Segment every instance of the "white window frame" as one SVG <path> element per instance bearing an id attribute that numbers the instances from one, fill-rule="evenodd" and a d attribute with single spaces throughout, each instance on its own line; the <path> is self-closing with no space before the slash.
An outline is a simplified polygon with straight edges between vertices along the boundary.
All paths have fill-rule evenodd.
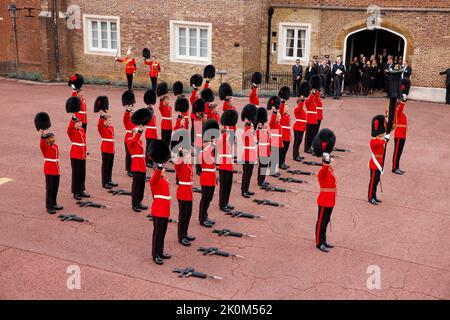
<path id="1" fill-rule="evenodd" d="M 87 54 L 109 56 L 115 56 L 117 52 L 121 52 L 120 31 L 120 16 L 108 16 L 87 14 L 83 14 L 83 26 L 84 48 L 84 53 Z M 90 22 L 94 20 L 101 22 L 103 21 L 110 22 L 115 22 L 117 27 L 117 48 L 115 49 L 93 48 L 91 45 L 91 35 L 92 35 Z M 110 37 L 110 33 L 108 31 L 108 38 L 109 42 L 111 41 Z M 99 23 L 98 27 L 101 33 L 101 28 Z M 100 37 L 98 40 L 100 45 L 101 40 Z"/>
<path id="2" fill-rule="evenodd" d="M 169 24 L 170 32 L 170 61 L 173 62 L 194 64 L 198 64 L 202 65 L 206 64 L 210 64 L 212 60 L 212 23 L 196 22 L 184 21 L 170 20 Z M 178 54 L 178 47 L 179 49 L 178 40 L 178 29 L 181 27 L 190 28 L 197 27 L 197 30 L 203 29 L 207 29 L 208 34 L 207 45 L 207 57 L 202 57 L 182 56 Z M 197 45 L 198 55 L 200 55 L 200 34 L 198 30 L 198 40 Z M 186 35 L 188 40 L 189 36 L 189 32 L 187 32 Z M 188 53 L 189 47 L 187 44 L 186 49 Z"/>
<path id="3" fill-rule="evenodd" d="M 305 23 L 297 23 L 283 22 L 279 24 L 278 41 L 278 64 L 290 64 L 294 62 L 299 59 L 302 64 L 307 64 L 310 59 L 311 33 L 311 24 Z M 305 56 L 301 58 L 296 56 L 292 57 L 286 57 L 286 41 L 287 29 L 290 28 L 303 29 L 306 31 L 305 36 Z M 297 50 L 294 50 L 295 55 Z"/>

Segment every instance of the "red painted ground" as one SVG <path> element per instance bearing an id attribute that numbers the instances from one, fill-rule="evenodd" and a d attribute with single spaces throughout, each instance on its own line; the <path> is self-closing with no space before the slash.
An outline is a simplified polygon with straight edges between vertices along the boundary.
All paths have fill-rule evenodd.
<path id="1" fill-rule="evenodd" d="M 353 153 L 340 154 L 334 163 L 338 182 L 338 199 L 332 217 L 332 232 L 328 231 L 329 241 L 337 246 L 327 255 L 314 247 L 314 230 L 317 214 L 316 200 L 318 189 L 315 177 L 295 176 L 310 181 L 307 185 L 285 184 L 270 177 L 272 184 L 298 189 L 299 193 L 279 194 L 257 190 L 254 174 L 251 188 L 257 192 L 257 198 L 265 198 L 288 204 L 289 208 L 279 209 L 258 206 L 240 196 L 240 184 L 233 184 L 232 202 L 240 210 L 265 215 L 265 220 L 234 219 L 218 211 L 218 194 L 209 212 L 218 227 L 255 234 L 257 238 L 219 238 L 197 224 L 199 194 L 195 194 L 194 212 L 190 231 L 198 238 L 190 248 L 183 247 L 176 242 L 176 224 L 170 224 L 166 241 L 167 251 L 174 256 L 162 266 L 156 266 L 150 258 L 152 226 L 143 213 L 137 214 L 130 210 L 130 197 L 109 195 L 100 185 L 100 162 L 88 162 L 87 191 L 93 195 L 93 200 L 110 205 L 113 209 L 78 208 L 70 194 L 69 142 L 65 131 L 69 118 L 63 108 L 70 91 L 66 85 L 40 85 L 0 80 L 0 176 L 15 179 L 0 187 L 0 299 L 83 299 L 205 299 L 450 299 L 450 220 L 448 191 L 450 187 L 450 135 L 448 129 L 450 119 L 449 106 L 411 101 L 407 106 L 410 127 L 401 166 L 407 173 L 403 176 L 396 176 L 387 171 L 382 179 L 384 193 L 378 195 L 384 202 L 376 208 L 367 203 L 370 119 L 374 114 L 384 112 L 386 100 L 379 98 L 345 98 L 339 101 L 326 99 L 324 127 L 331 127 L 337 135 L 337 146 L 353 149 Z M 37 111 L 49 111 L 61 152 L 62 178 L 58 202 L 65 207 L 64 213 L 75 213 L 90 220 L 93 224 L 64 223 L 46 213 L 44 205 L 44 180 L 38 134 L 33 127 L 33 117 Z M 109 95 L 116 132 L 117 151 L 113 177 L 120 187 L 130 190 L 132 181 L 124 173 L 123 131 L 121 120 L 123 109 L 120 104 L 121 89 L 85 86 L 85 93 L 89 106 L 88 149 L 92 157 L 100 158 L 100 141 L 96 128 L 97 116 L 92 113 L 92 105 L 97 95 Z M 187 266 L 223 277 L 223 280 L 180 279 L 171 272 L 172 268 Z M 195 250 L 200 246 L 217 246 L 231 252 L 243 255 L 245 259 L 205 257 Z M 81 290 L 68 290 L 66 268 L 77 264 L 81 270 Z M 381 289 L 368 290 L 366 283 L 370 264 L 381 267 Z M 288 161 L 292 168 L 317 171 L 316 167 L 294 163 L 289 152 Z M 393 143 L 389 143 L 388 170 L 392 155 Z M 172 207 L 174 217 L 179 216 L 175 200 Z M 137 91 L 137 100 L 142 101 L 143 91 Z M 247 99 L 236 99 L 240 107 Z M 149 189 L 147 185 L 145 198 L 148 203 Z"/>

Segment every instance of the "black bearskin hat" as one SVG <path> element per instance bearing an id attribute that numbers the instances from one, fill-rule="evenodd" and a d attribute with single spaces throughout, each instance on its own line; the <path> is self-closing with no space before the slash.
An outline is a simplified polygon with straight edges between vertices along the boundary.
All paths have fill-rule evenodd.
<path id="1" fill-rule="evenodd" d="M 209 79 L 213 79 L 215 77 L 216 71 L 215 67 L 212 65 L 208 65 L 204 68 L 203 73 L 203 77 Z"/>
<path id="2" fill-rule="evenodd" d="M 317 156 L 322 156 L 324 152 L 325 153 L 331 153 L 333 150 L 336 141 L 336 137 L 333 131 L 329 129 L 325 128 L 321 130 L 318 133 L 315 137 L 312 143 L 312 147 L 314 151 L 314 155 Z"/>
<path id="3" fill-rule="evenodd" d="M 178 97 L 175 103 L 175 111 L 178 112 L 183 112 L 183 113 L 188 111 L 189 109 L 189 101 L 187 98 L 183 97 Z"/>
<path id="4" fill-rule="evenodd" d="M 307 97 L 310 95 L 311 87 L 311 86 L 309 82 L 304 82 L 300 84 L 300 88 L 299 89 L 300 96 Z"/>
<path id="5" fill-rule="evenodd" d="M 262 107 L 259 107 L 257 110 L 256 123 L 259 124 L 263 124 L 267 122 L 268 120 L 268 114 L 266 109 Z"/>
<path id="6" fill-rule="evenodd" d="M 75 74 L 71 76 L 68 82 L 68 85 L 72 87 L 75 90 L 79 90 L 82 86 L 84 83 L 84 77 L 79 74 Z"/>
<path id="7" fill-rule="evenodd" d="M 220 121 L 222 126 L 234 126 L 237 124 L 238 118 L 239 116 L 237 111 L 233 109 L 228 109 L 222 113 Z"/>
<path id="8" fill-rule="evenodd" d="M 259 72 L 254 72 L 252 75 L 252 76 L 251 80 L 252 84 L 256 84 L 257 85 L 261 84 L 262 80 L 262 74 Z"/>
<path id="9" fill-rule="evenodd" d="M 94 106 L 94 112 L 96 113 L 100 111 L 101 110 L 105 111 L 109 110 L 109 101 L 107 96 L 98 96 L 95 101 Z"/>
<path id="10" fill-rule="evenodd" d="M 191 76 L 190 81 L 190 85 L 197 88 L 201 86 L 203 82 L 203 77 L 199 74 L 195 74 Z"/>
<path id="11" fill-rule="evenodd" d="M 193 113 L 204 112 L 205 112 L 205 101 L 202 99 L 197 99 L 193 104 L 192 109 Z"/>
<path id="12" fill-rule="evenodd" d="M 51 122 L 48 113 L 44 112 L 40 112 L 38 113 L 37 113 L 34 119 L 34 123 L 37 130 L 46 130 L 50 128 L 51 126 Z"/>
<path id="13" fill-rule="evenodd" d="M 80 111 L 81 109 L 81 100 L 79 97 L 75 96 L 76 97 L 71 97 L 67 99 L 66 104 L 66 112 L 69 113 L 75 113 Z"/>
<path id="14" fill-rule="evenodd" d="M 176 81 L 173 85 L 173 92 L 175 96 L 179 95 L 183 93 L 183 83 L 180 81 Z"/>
<path id="15" fill-rule="evenodd" d="M 222 101 L 226 99 L 226 97 L 230 97 L 233 96 L 233 91 L 231 85 L 228 83 L 222 83 L 219 88 L 219 97 Z"/>
<path id="16" fill-rule="evenodd" d="M 386 132 L 385 125 L 385 116 L 383 115 L 376 115 L 372 120 L 371 132 L 371 136 L 374 137 L 375 137 Z"/>
<path id="17" fill-rule="evenodd" d="M 281 99 L 286 100 L 288 100 L 290 97 L 290 88 L 286 86 L 282 86 L 284 87 L 280 88 L 278 95 Z"/>
<path id="18" fill-rule="evenodd" d="M 151 55 L 151 53 L 149 49 L 148 48 L 144 48 L 142 52 L 142 55 L 144 59 L 150 59 Z"/>
<path id="19" fill-rule="evenodd" d="M 213 119 L 209 119 L 205 121 L 202 127 L 202 134 L 205 139 L 205 135 L 208 131 L 208 135 L 206 138 L 214 137 L 215 138 L 219 137 L 220 134 L 219 129 L 219 125 L 217 121 Z M 207 142 L 210 139 L 206 139 Z"/>
<path id="20" fill-rule="evenodd" d="M 148 106 L 148 105 L 152 105 L 156 104 L 156 100 L 157 100 L 156 94 L 154 90 L 150 89 L 151 90 L 147 90 L 144 94 L 144 98 L 143 96 L 144 103 Z"/>
<path id="21" fill-rule="evenodd" d="M 155 163 L 161 164 L 166 162 L 170 159 L 171 155 L 170 150 L 167 144 L 163 140 L 157 139 L 151 142 L 148 146 L 146 152 L 147 152 L 147 156 L 152 159 Z"/>
<path id="22" fill-rule="evenodd" d="M 272 96 L 267 102 L 267 110 L 271 110 L 272 108 L 279 109 L 280 105 L 280 98 L 277 96 Z"/>
<path id="23" fill-rule="evenodd" d="M 122 95 L 122 105 L 124 106 L 128 106 L 133 105 L 136 103 L 135 96 L 133 92 L 129 90 L 126 90 Z"/>
<path id="24" fill-rule="evenodd" d="M 253 123 L 254 121 L 255 123 L 257 112 L 257 108 L 255 105 L 251 104 L 248 104 L 242 109 L 241 114 L 241 120 L 244 121 L 247 119 L 248 120 Z"/>
<path id="25" fill-rule="evenodd" d="M 145 125 L 148 123 L 149 123 L 153 116 L 153 111 L 147 108 L 141 108 L 136 111 L 133 114 L 131 118 L 132 123 L 133 123 L 136 125 Z"/>
<path id="26" fill-rule="evenodd" d="M 321 89 L 322 85 L 322 80 L 320 76 L 316 75 L 315 75 L 313 76 L 312 76 L 309 82 L 310 82 L 312 89 L 319 90 Z"/>
<path id="27" fill-rule="evenodd" d="M 166 82 L 161 82 L 157 85 L 157 88 L 156 92 L 158 97 L 160 97 L 166 95 L 168 92 L 168 86 Z"/>
<path id="28" fill-rule="evenodd" d="M 208 102 L 210 103 L 214 101 L 214 95 L 211 89 L 210 88 L 206 88 L 201 91 L 201 98 L 206 101 L 204 102 Z"/>

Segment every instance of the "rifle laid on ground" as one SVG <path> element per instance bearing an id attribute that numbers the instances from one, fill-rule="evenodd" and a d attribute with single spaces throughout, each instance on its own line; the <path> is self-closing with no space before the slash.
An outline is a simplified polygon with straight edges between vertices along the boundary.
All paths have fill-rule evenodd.
<path id="1" fill-rule="evenodd" d="M 255 202 L 259 205 L 268 205 L 278 207 L 282 207 L 286 205 L 282 204 L 268 200 L 262 199 L 264 200 L 254 199 L 253 202 Z"/>
<path id="2" fill-rule="evenodd" d="M 232 231 L 228 229 L 215 229 L 211 232 L 218 234 L 220 236 L 225 236 L 242 237 L 244 236 L 249 237 L 256 238 L 256 236 L 254 235 L 244 233 L 236 232 Z"/>
<path id="3" fill-rule="evenodd" d="M 287 170 L 287 172 L 295 175 L 314 175 L 317 173 L 305 171 L 299 170 Z"/>
<path id="4" fill-rule="evenodd" d="M 75 203 L 79 205 L 79 207 L 86 207 L 103 208 L 111 208 L 110 206 L 104 205 L 90 201 L 78 201 Z"/>
<path id="5" fill-rule="evenodd" d="M 115 190 L 109 190 L 108 192 L 113 194 L 114 195 L 130 195 L 131 197 L 132 193 L 129 191 L 128 191 L 121 189 L 117 189 Z"/>
<path id="6" fill-rule="evenodd" d="M 235 217 L 239 217 L 252 219 L 257 218 L 264 218 L 263 216 L 255 215 L 250 213 L 246 213 L 239 211 L 230 211 L 232 212 L 227 212 L 226 215 L 229 215 L 234 218 Z"/>
<path id="7" fill-rule="evenodd" d="M 311 166 L 322 166 L 322 163 L 317 162 L 313 161 L 303 161 L 303 165 L 304 164 Z"/>
<path id="8" fill-rule="evenodd" d="M 204 273 L 196 271 L 195 270 L 194 268 L 188 267 L 183 269 L 179 268 L 175 268 L 172 272 L 177 273 L 179 273 L 179 277 L 183 277 L 185 278 L 190 277 L 190 276 L 204 279 L 209 278 L 211 278 L 220 280 L 224 279 L 221 277 L 212 275 L 208 275 Z"/>
<path id="9" fill-rule="evenodd" d="M 210 247 L 208 248 L 200 247 L 197 251 L 203 252 L 203 255 L 216 255 L 224 257 L 229 257 L 229 256 L 233 257 L 244 258 L 243 256 L 235 254 L 232 254 L 225 251 L 220 250 L 216 247 Z"/>
<path id="10" fill-rule="evenodd" d="M 62 221 L 68 221 L 85 222 L 89 222 L 88 220 L 78 216 L 74 214 L 64 215 L 62 214 L 57 217 Z"/>
<path id="11" fill-rule="evenodd" d="M 336 146 L 333 150 L 333 151 L 340 152 L 352 152 L 352 150 L 343 148 L 336 148 Z"/>
<path id="12" fill-rule="evenodd" d="M 284 182 L 301 183 L 307 183 L 307 181 L 299 179 L 297 179 L 290 177 L 281 177 L 278 179 Z"/>
<path id="13" fill-rule="evenodd" d="M 170 223 L 178 223 L 178 220 L 169 218 L 168 221 Z M 153 216 L 149 214 L 150 215 L 145 216 L 151 221 L 153 221 L 154 216 L 153 218 Z"/>

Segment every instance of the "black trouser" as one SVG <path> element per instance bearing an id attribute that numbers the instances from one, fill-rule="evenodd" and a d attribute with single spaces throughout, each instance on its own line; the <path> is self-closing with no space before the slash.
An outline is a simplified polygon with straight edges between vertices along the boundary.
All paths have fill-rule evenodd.
<path id="1" fill-rule="evenodd" d="M 299 97 L 300 86 L 301 82 L 301 78 L 299 79 L 297 81 L 297 79 L 293 81 L 293 92 L 295 97 Z"/>
<path id="2" fill-rule="evenodd" d="M 194 146 L 195 140 L 195 134 L 194 121 L 195 120 L 191 119 L 191 146 Z"/>
<path id="3" fill-rule="evenodd" d="M 153 217 L 153 222 L 154 230 L 153 228 L 152 247 L 152 256 L 155 257 L 159 257 L 163 252 L 164 254 L 164 241 L 167 229 L 168 222 L 168 218 L 157 217 Z"/>
<path id="4" fill-rule="evenodd" d="M 341 95 L 341 81 L 342 81 L 340 77 L 339 76 L 335 76 L 334 79 L 334 88 L 333 93 L 334 97 L 340 97 Z"/>
<path id="5" fill-rule="evenodd" d="M 377 169 L 376 170 L 370 169 L 370 180 L 368 194 L 368 199 L 369 201 L 372 199 L 376 198 L 377 186 L 380 181 L 381 172 Z"/>
<path id="6" fill-rule="evenodd" d="M 102 166 L 101 170 L 102 170 L 101 174 L 102 178 L 102 184 L 103 186 L 107 184 L 112 181 L 112 174 L 114 159 L 114 154 L 102 152 Z"/>
<path id="7" fill-rule="evenodd" d="M 265 181 L 265 180 L 267 173 L 267 169 L 269 165 L 269 157 L 260 157 L 259 160 L 258 174 L 257 181 L 259 186 L 261 186 Z"/>
<path id="8" fill-rule="evenodd" d="M 179 209 L 179 213 L 178 234 L 178 240 L 180 241 L 185 237 L 188 235 L 188 229 L 191 216 L 192 212 L 192 201 L 188 201 L 178 200 Z"/>
<path id="9" fill-rule="evenodd" d="M 126 74 L 127 80 L 128 91 L 129 90 L 131 90 L 133 86 L 133 74 Z"/>
<path id="10" fill-rule="evenodd" d="M 87 131 L 87 123 L 82 123 L 82 127 L 84 130 L 86 134 Z"/>
<path id="11" fill-rule="evenodd" d="M 211 202 L 213 198 L 215 189 L 215 186 L 202 186 L 201 189 L 202 195 L 199 207 L 199 221 L 201 222 L 205 221 L 208 217 L 208 209 Z"/>
<path id="12" fill-rule="evenodd" d="M 251 163 L 246 161 L 243 165 L 243 170 L 241 187 L 241 191 L 242 193 L 250 191 L 249 190 L 250 182 L 254 166 L 254 163 Z"/>
<path id="13" fill-rule="evenodd" d="M 271 153 L 270 170 L 270 174 L 274 174 L 278 172 L 278 167 L 280 163 L 279 154 L 279 152 L 280 148 L 271 146 Z"/>
<path id="14" fill-rule="evenodd" d="M 71 189 L 73 194 L 76 195 L 81 194 L 85 189 L 86 167 L 86 160 L 74 159 L 72 157 L 71 161 L 72 171 L 72 187 Z"/>
<path id="15" fill-rule="evenodd" d="M 316 134 L 320 131 L 320 127 L 322 120 L 317 119 L 319 120 L 317 120 L 317 125 Z"/>
<path id="16" fill-rule="evenodd" d="M 131 166 L 132 160 L 131 155 L 127 147 L 127 144 L 125 143 L 124 142 L 126 154 L 125 161 L 125 168 L 127 172 L 131 172 Z"/>
<path id="17" fill-rule="evenodd" d="M 171 145 L 170 144 L 172 134 L 172 130 L 170 129 L 161 129 L 161 138 L 167 145 L 170 148 Z"/>
<path id="18" fill-rule="evenodd" d="M 152 160 L 148 156 L 146 151 L 146 163 L 151 166 L 154 164 Z M 148 138 L 146 138 L 146 150 L 148 150 L 148 147 L 153 140 L 157 140 L 156 139 Z"/>
<path id="19" fill-rule="evenodd" d="M 150 77 L 151 81 L 151 85 L 153 90 L 156 91 L 157 87 L 157 77 Z"/>
<path id="20" fill-rule="evenodd" d="M 133 208 L 142 202 L 144 195 L 145 186 L 146 174 L 145 172 L 140 172 L 134 171 L 133 173 L 132 194 L 132 206 Z"/>
<path id="21" fill-rule="evenodd" d="M 316 233 L 315 231 L 316 239 L 316 246 L 319 246 L 318 247 L 323 244 L 326 243 L 326 232 L 328 223 L 329 223 L 333 207 L 325 207 L 319 206 L 318 217 L 318 219 L 316 223 Z"/>
<path id="22" fill-rule="evenodd" d="M 304 133 L 303 131 L 298 131 L 294 130 L 294 138 L 293 153 L 293 157 L 294 159 L 300 156 L 300 151 L 299 153 L 300 146 L 302 142 Z"/>
<path id="23" fill-rule="evenodd" d="M 393 158 L 392 170 L 399 169 L 399 164 L 400 160 L 406 140 L 401 138 L 396 138 L 394 139 L 395 143 Z"/>
<path id="24" fill-rule="evenodd" d="M 280 164 L 285 164 L 286 156 L 288 149 L 289 149 L 290 141 L 283 141 L 283 148 L 280 149 Z"/>
<path id="25" fill-rule="evenodd" d="M 46 207 L 48 210 L 53 208 L 53 207 L 57 205 L 57 195 L 59 187 L 60 175 L 45 175 L 46 183 Z"/>
<path id="26" fill-rule="evenodd" d="M 233 178 L 233 171 L 221 170 L 219 170 L 220 183 L 219 196 L 219 207 L 223 207 L 229 204 L 229 200 L 232 186 Z"/>
<path id="27" fill-rule="evenodd" d="M 449 84 L 446 88 L 446 104 L 450 104 L 450 86 Z"/>
<path id="28" fill-rule="evenodd" d="M 317 133 L 318 129 L 318 125 L 316 124 L 307 124 L 306 127 L 306 134 L 305 139 L 304 150 L 305 152 L 309 150 L 311 148 L 312 144 L 312 142 Z"/>

